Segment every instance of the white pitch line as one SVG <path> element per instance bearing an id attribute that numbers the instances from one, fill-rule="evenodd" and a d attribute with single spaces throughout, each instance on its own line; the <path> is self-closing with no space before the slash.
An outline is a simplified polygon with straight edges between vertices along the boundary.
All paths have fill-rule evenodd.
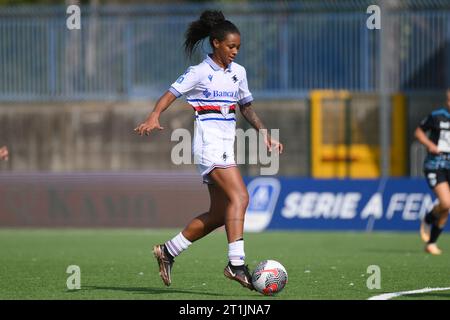
<path id="1" fill-rule="evenodd" d="M 398 292 L 383 294 L 371 297 L 367 300 L 387 300 L 401 296 L 422 293 L 426 293 L 436 291 L 445 291 L 450 290 L 450 286 L 446 288 L 426 288 L 417 290 L 407 291 Z"/>

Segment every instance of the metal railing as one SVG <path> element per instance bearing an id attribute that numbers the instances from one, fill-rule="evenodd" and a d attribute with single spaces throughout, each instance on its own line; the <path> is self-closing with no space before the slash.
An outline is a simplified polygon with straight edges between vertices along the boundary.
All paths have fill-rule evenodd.
<path id="1" fill-rule="evenodd" d="M 415 141 L 411 144 L 410 149 L 410 176 L 413 177 L 423 177 L 423 164 L 427 154 L 427 150 L 426 149 L 422 144 L 417 141 Z"/>
<path id="2" fill-rule="evenodd" d="M 0 7 L 0 101 L 42 100 L 70 100 L 152 98 L 159 96 L 189 65 L 198 63 L 209 50 L 207 41 L 191 62 L 184 58 L 182 47 L 184 31 L 207 5 L 178 4 L 153 6 L 109 6 L 94 8 L 82 7 L 81 30 L 67 30 L 65 7 Z M 366 27 L 368 1 L 341 1 L 330 4 L 312 1 L 263 3 L 223 4 L 215 8 L 223 9 L 227 17 L 239 27 L 242 37 L 242 47 L 237 61 L 246 67 L 250 87 L 256 97 L 283 98 L 304 96 L 311 89 L 344 89 L 368 92 L 378 90 L 380 33 Z M 421 90 L 442 89 L 450 85 L 450 14 L 448 1 L 405 1 L 398 1 L 386 17 L 389 30 L 392 71 L 389 87 L 399 90 Z"/>

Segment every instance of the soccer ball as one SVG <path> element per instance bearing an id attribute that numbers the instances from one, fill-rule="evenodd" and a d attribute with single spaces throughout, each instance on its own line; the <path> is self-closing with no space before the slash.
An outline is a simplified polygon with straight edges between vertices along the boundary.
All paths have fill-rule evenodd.
<path id="1" fill-rule="evenodd" d="M 252 275 L 252 283 L 255 289 L 259 292 L 265 295 L 273 295 L 281 291 L 285 286 L 287 282 L 288 278 L 287 272 L 283 265 L 278 262 L 274 260 L 266 260 L 259 263 L 256 267 Z"/>

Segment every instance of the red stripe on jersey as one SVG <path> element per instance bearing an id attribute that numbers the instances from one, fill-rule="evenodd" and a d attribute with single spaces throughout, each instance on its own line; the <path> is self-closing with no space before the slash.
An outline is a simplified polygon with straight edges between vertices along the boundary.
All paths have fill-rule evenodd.
<path id="1" fill-rule="evenodd" d="M 195 111 L 213 110 L 221 111 L 221 107 L 219 106 L 214 106 L 210 105 L 208 106 L 199 106 L 193 107 Z M 228 110 L 235 110 L 236 106 L 234 105 L 233 105 L 229 107 L 230 109 Z"/>

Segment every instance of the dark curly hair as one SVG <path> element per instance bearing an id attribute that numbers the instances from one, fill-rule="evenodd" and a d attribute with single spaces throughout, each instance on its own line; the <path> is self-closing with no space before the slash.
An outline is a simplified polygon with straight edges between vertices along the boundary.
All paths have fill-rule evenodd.
<path id="1" fill-rule="evenodd" d="M 196 48 L 201 40 L 209 36 L 209 41 L 212 48 L 213 46 L 213 40 L 216 39 L 222 42 L 229 33 L 240 34 L 238 28 L 231 22 L 226 19 L 221 11 L 210 11 L 208 10 L 203 12 L 198 20 L 191 22 L 185 34 L 185 40 L 184 45 L 187 56 L 191 57 L 193 52 Z"/>

